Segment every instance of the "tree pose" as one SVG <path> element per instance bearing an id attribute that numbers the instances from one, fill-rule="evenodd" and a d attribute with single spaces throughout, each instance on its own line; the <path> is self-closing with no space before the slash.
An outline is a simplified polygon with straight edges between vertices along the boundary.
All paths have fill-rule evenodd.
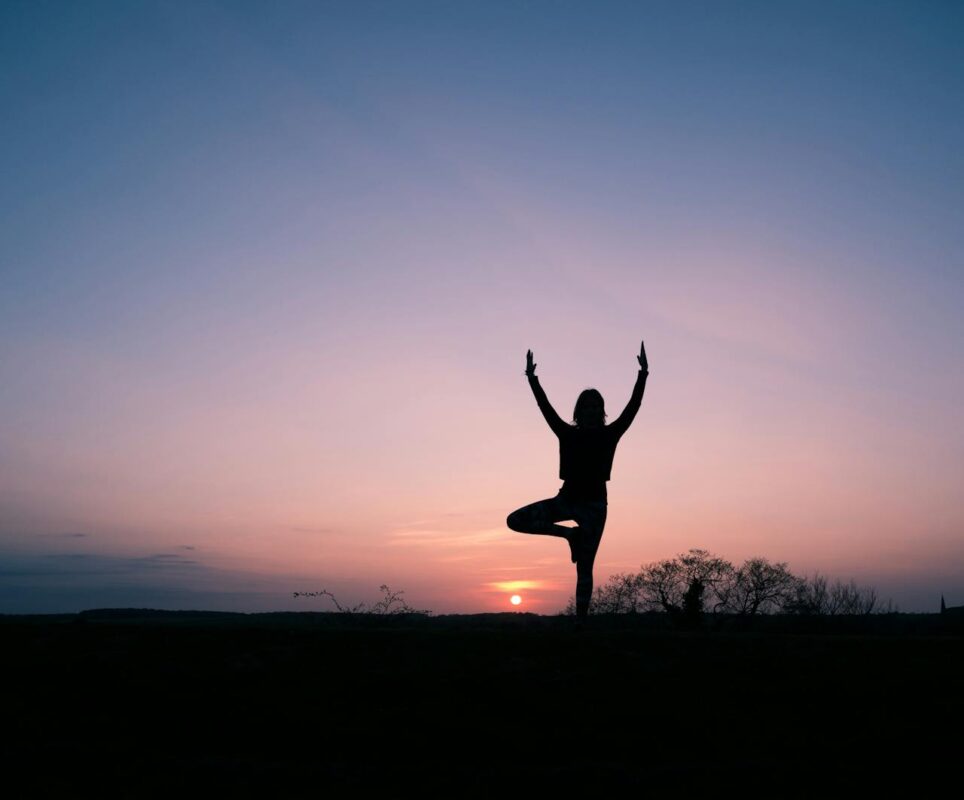
<path id="1" fill-rule="evenodd" d="M 577 399 L 573 414 L 574 425 L 564 422 L 552 407 L 536 375 L 532 351 L 527 352 L 526 375 L 538 405 L 549 426 L 559 439 L 560 465 L 559 477 L 565 482 L 555 497 L 535 502 L 513 511 L 507 518 L 507 527 L 518 532 L 558 536 L 568 540 L 572 560 L 577 566 L 576 600 L 577 616 L 581 619 L 587 616 L 593 587 L 592 569 L 605 524 L 608 507 L 606 484 L 610 476 L 616 445 L 631 424 L 640 407 L 648 375 L 648 363 L 643 343 L 641 343 L 638 376 L 627 406 L 615 421 L 607 425 L 602 394 L 594 388 L 584 390 Z M 576 521 L 577 527 L 570 528 L 556 523 L 567 520 Z"/>

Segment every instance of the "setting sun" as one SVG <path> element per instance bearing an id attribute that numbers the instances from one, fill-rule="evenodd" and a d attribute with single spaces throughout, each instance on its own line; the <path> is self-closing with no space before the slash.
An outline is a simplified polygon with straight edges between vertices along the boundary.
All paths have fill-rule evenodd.
<path id="1" fill-rule="evenodd" d="M 510 601 L 513 605 L 517 605 L 521 604 L 522 600 L 521 596 L 516 594 L 510 597 Z"/>

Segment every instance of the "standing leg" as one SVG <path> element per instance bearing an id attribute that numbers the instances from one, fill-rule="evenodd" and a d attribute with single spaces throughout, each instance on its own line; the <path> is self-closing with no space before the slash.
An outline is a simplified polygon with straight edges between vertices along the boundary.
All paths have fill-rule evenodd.
<path id="1" fill-rule="evenodd" d="M 579 525 L 579 529 L 581 534 L 577 554 L 576 612 L 579 619 L 583 619 L 588 615 L 593 587 L 593 565 L 605 524 L 608 508 L 606 502 L 591 502 L 587 503 L 574 504 L 574 517 Z"/>

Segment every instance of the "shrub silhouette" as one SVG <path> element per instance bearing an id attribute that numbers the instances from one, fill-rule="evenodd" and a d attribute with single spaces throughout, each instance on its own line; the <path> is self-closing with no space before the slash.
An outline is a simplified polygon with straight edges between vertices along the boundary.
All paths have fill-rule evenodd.
<path id="1" fill-rule="evenodd" d="M 379 588 L 384 595 L 382 599 L 370 605 L 364 602 L 351 606 L 342 606 L 332 592 L 324 589 L 308 592 L 293 592 L 294 597 L 313 597 L 328 596 L 338 611 L 342 613 L 383 615 L 416 614 L 431 615 L 433 611 L 424 609 L 417 609 L 408 605 L 400 596 L 404 594 L 404 590 L 391 590 L 388 585 L 382 584 Z"/>

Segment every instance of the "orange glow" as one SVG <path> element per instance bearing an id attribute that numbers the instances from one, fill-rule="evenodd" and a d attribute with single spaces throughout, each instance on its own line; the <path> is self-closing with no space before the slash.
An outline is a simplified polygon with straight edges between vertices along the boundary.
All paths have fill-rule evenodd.
<path id="1" fill-rule="evenodd" d="M 501 592 L 514 592 L 527 589 L 531 590 L 535 590 L 548 588 L 545 581 L 529 580 L 514 580 L 510 581 L 495 582 L 487 584 L 495 590 Z"/>

